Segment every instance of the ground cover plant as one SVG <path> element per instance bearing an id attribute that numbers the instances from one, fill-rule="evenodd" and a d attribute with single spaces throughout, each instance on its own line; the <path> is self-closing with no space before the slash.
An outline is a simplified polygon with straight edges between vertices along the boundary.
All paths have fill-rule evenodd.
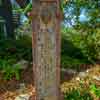
<path id="1" fill-rule="evenodd" d="M 70 91 L 66 91 L 64 94 L 64 100 L 95 100 L 93 99 L 99 100 L 100 96 L 100 88 L 98 87 L 94 84 L 89 85 L 89 87 L 87 88 L 83 85 L 85 84 L 82 84 L 77 88 L 78 87 L 74 88 L 68 90 Z"/>
<path id="2" fill-rule="evenodd" d="M 93 100 L 93 98 L 90 94 L 89 92 L 86 92 L 88 91 L 83 89 L 82 91 L 79 89 L 74 90 L 76 89 L 74 89 L 72 90 L 68 93 L 65 94 L 64 99 L 65 100 Z"/>
<path id="3" fill-rule="evenodd" d="M 14 78 L 15 77 L 18 81 L 20 78 L 21 66 L 17 64 L 15 65 L 12 64 L 6 60 L 4 60 L 0 59 L 0 70 L 3 75 L 3 78 L 6 80 L 10 80 Z"/>
<path id="4" fill-rule="evenodd" d="M 0 40 L 0 46 L 1 44 L 0 51 L 0 71 L 3 73 L 4 79 L 11 80 L 14 76 L 18 81 L 20 77 L 21 68 L 22 66 L 16 63 L 20 62 L 19 61 L 24 59 L 25 60 L 29 62 L 30 64 L 32 61 L 32 49 L 31 44 L 32 46 L 31 42 L 31 38 L 28 38 L 28 36 L 25 36 L 21 37 L 16 40 Z"/>

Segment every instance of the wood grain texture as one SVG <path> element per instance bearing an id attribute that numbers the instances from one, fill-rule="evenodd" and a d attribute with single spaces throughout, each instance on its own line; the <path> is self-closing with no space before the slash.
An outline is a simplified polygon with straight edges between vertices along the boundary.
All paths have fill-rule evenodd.
<path id="1" fill-rule="evenodd" d="M 36 20 L 33 16 L 33 36 L 35 39 L 35 41 L 33 43 L 33 65 L 34 63 L 33 69 L 35 77 L 35 82 L 37 94 L 37 100 L 59 100 L 59 96 L 60 78 L 60 59 L 59 60 L 60 56 L 60 36 L 57 35 L 61 35 L 57 32 L 59 32 L 57 26 L 59 27 L 58 22 L 58 18 L 57 20 L 56 14 L 58 10 L 57 3 L 37 3 L 38 5 L 37 7 L 39 7 L 38 10 Z M 33 11 L 34 13 L 34 8 Z M 34 6 L 34 4 L 32 5 Z M 35 6 L 36 8 L 36 4 Z"/>

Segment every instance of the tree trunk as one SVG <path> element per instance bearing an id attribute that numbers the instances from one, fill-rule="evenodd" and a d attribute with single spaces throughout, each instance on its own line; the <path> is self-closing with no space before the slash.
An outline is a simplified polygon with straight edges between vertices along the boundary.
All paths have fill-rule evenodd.
<path id="1" fill-rule="evenodd" d="M 59 2 L 56 0 L 33 0 L 33 46 L 33 68 L 35 80 L 36 91 L 37 93 L 37 99 L 35 100 L 62 100 L 59 98 L 60 88 L 59 90 L 60 86 L 60 41 L 59 22 L 59 18 L 58 20 L 57 15 L 59 12 Z"/>

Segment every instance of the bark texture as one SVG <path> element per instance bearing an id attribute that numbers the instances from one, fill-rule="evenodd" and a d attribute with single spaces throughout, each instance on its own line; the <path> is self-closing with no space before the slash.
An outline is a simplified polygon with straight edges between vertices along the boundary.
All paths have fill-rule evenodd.
<path id="1" fill-rule="evenodd" d="M 56 13 L 57 15 L 58 7 L 57 2 L 44 1 L 39 1 L 37 2 L 33 0 L 33 67 L 35 79 L 36 90 L 37 92 L 37 100 L 59 100 L 59 95 L 60 73 L 59 75 L 60 71 L 60 41 L 59 26 L 58 19 Z"/>

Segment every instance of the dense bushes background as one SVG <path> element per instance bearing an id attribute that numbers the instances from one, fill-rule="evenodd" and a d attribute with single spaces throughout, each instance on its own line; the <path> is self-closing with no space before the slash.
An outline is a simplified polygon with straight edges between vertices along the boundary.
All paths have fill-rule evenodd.
<path id="1" fill-rule="evenodd" d="M 62 30 L 62 50 L 61 54 L 62 58 L 62 66 L 66 66 L 70 64 L 72 65 L 85 63 L 94 63 L 99 60 L 100 60 L 100 30 L 98 29 L 94 30 L 96 31 L 92 33 L 90 33 L 86 31 L 85 32 L 80 30 L 77 30 L 73 28 L 67 28 L 63 27 Z"/>
<path id="2" fill-rule="evenodd" d="M 11 62 L 14 61 L 14 62 L 18 60 L 19 62 L 20 59 L 24 59 L 30 61 L 32 61 L 32 47 L 31 38 L 27 36 L 22 36 L 20 37 L 16 40 L 0 40 L 0 46 L 1 44 L 0 51 L 0 58 L 3 59 L 10 60 Z"/>

